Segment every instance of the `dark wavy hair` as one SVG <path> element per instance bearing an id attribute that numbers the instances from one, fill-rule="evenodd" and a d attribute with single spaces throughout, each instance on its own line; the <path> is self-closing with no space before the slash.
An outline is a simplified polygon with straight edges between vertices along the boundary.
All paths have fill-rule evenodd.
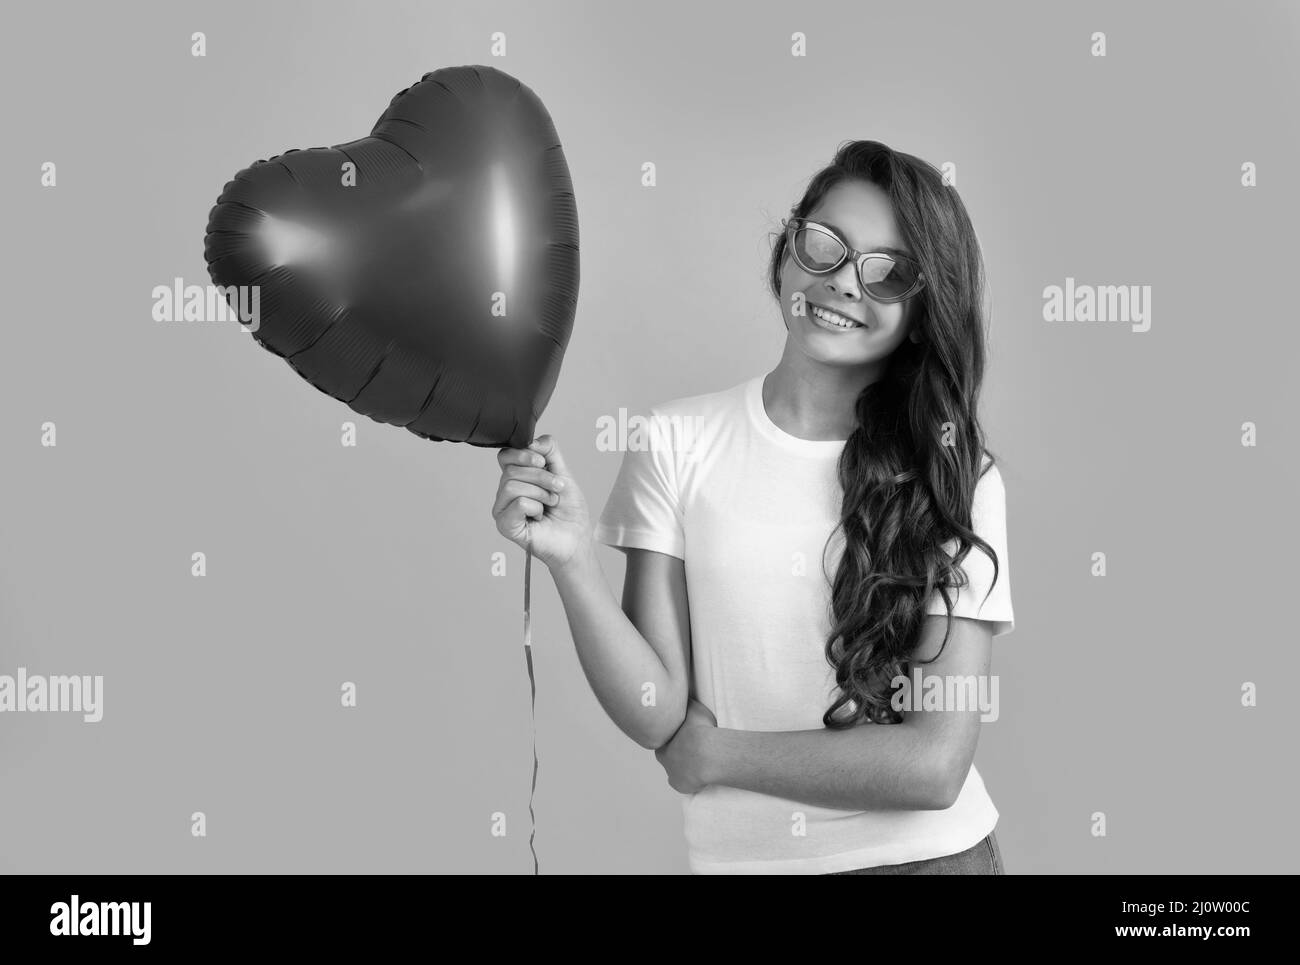
<path id="1" fill-rule="evenodd" d="M 976 409 L 985 366 L 984 266 L 975 231 L 957 191 L 927 162 L 872 140 L 842 143 L 831 163 L 813 177 L 790 217 L 807 217 L 833 185 L 853 178 L 873 183 L 887 194 L 906 244 L 920 264 L 926 286 L 906 303 L 912 332 L 920 334 L 919 343 L 906 338 L 888 359 L 882 378 L 865 387 L 855 400 L 856 425 L 837 463 L 843 498 L 839 522 L 831 538 L 843 530 L 844 551 L 832 582 L 832 625 L 825 656 L 834 669 L 840 694 L 823 715 L 824 726 L 844 729 L 864 722 L 899 723 L 903 715 L 891 706 L 895 677 L 910 674 L 929 599 L 939 589 L 946 604 L 947 628 L 937 659 L 951 635 L 954 592 L 967 584 L 962 562 L 976 545 L 999 567 L 995 551 L 972 530 L 972 503 L 986 449 Z M 781 272 L 788 243 L 783 232 L 774 245 L 769 272 L 771 290 L 781 300 Z"/>

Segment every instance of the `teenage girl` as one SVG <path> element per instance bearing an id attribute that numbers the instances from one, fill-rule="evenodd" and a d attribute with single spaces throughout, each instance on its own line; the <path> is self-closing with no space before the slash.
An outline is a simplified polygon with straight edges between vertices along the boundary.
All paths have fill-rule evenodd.
<path id="1" fill-rule="evenodd" d="M 604 511 L 596 523 L 555 439 L 543 434 L 525 449 L 500 450 L 501 480 L 493 510 L 499 531 L 547 565 L 559 590 L 583 670 L 601 705 L 619 728 L 657 757 L 682 800 L 690 870 L 697 874 L 1002 874 L 994 827 L 999 816 L 973 763 L 981 720 L 997 715 L 989 705 L 991 638 L 1012 630 L 1003 481 L 986 448 L 976 409 L 985 365 L 983 258 L 963 202 L 932 165 L 871 140 L 845 143 L 791 211 L 774 243 L 769 280 L 788 334 L 776 368 L 730 387 L 653 406 L 641 444 L 630 444 Z M 607 584 L 593 549 L 597 541 L 624 549 L 627 563 L 621 608 Z"/>

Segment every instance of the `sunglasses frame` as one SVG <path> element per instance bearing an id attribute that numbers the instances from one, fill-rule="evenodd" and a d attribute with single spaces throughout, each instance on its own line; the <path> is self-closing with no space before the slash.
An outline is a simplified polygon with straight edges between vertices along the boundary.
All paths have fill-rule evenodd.
<path id="1" fill-rule="evenodd" d="M 788 250 L 800 268 L 809 274 L 826 275 L 836 272 L 851 258 L 855 263 L 857 277 L 866 295 L 875 301 L 883 303 L 897 303 L 914 296 L 924 288 L 924 277 L 915 259 L 884 251 L 870 251 L 864 252 L 853 249 L 840 234 L 828 226 L 802 217 L 781 221 L 785 229 Z M 896 263 L 904 261 L 916 266 L 917 275 L 915 283 L 907 292 L 895 297 L 883 297 L 873 294 L 863 275 L 863 270 L 866 260 L 873 257 L 885 257 Z M 807 267 L 799 257 L 797 247 L 794 243 L 795 232 L 801 227 L 820 231 L 836 240 L 845 251 L 840 259 L 830 268 L 818 270 Z"/>

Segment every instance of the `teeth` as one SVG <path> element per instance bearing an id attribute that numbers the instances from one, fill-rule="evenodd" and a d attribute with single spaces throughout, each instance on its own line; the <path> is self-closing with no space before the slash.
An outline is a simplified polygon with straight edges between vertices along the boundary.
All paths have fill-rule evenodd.
<path id="1" fill-rule="evenodd" d="M 846 328 L 851 328 L 858 327 L 856 323 L 835 314 L 826 311 L 814 305 L 812 309 L 815 316 L 839 327 Z"/>

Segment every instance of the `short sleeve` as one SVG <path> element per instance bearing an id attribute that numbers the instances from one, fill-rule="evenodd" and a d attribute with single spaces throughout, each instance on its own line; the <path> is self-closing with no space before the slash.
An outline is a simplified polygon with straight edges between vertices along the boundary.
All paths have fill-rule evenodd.
<path id="1" fill-rule="evenodd" d="M 685 540 L 673 453 L 670 446 L 655 443 L 644 448 L 625 451 L 620 469 L 603 511 L 594 529 L 595 539 L 609 546 L 650 550 L 685 559 Z"/>
<path id="2" fill-rule="evenodd" d="M 972 506 L 972 528 L 997 554 L 998 571 L 995 583 L 993 563 L 978 545 L 973 545 L 961 565 L 969 583 L 958 591 L 948 589 L 949 598 L 954 598 L 953 615 L 991 622 L 993 637 L 1009 633 L 1015 628 L 1010 588 L 1010 569 L 1008 551 L 1005 486 L 998 468 L 995 464 L 987 470 L 977 483 Z M 936 589 L 926 609 L 927 614 L 943 616 L 947 613 L 942 593 Z M 947 544 L 950 555 L 956 552 L 956 539 Z"/>

